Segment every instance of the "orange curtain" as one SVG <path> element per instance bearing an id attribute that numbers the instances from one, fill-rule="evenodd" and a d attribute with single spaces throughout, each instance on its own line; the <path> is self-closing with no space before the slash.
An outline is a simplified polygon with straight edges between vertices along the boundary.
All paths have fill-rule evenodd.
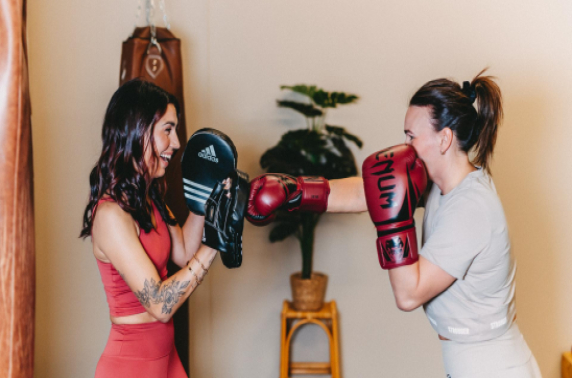
<path id="1" fill-rule="evenodd" d="M 28 84 L 26 34 L 26 0 L 0 0 L 0 376 L 8 378 L 33 378 L 33 367 L 35 284 L 34 222 L 33 203 L 31 126 L 30 119 L 30 102 Z"/>

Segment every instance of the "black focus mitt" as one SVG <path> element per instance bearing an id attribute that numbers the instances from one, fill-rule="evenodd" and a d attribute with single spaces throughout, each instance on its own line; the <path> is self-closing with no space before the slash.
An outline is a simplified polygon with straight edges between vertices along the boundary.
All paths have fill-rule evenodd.
<path id="1" fill-rule="evenodd" d="M 248 202 L 250 187 L 248 175 L 238 170 L 234 170 L 229 174 L 230 183 L 228 183 L 231 189 L 225 188 L 225 183 L 219 181 L 206 201 L 205 212 L 205 219 L 203 243 L 208 246 L 219 251 L 224 265 L 229 268 L 233 268 L 240 267 L 242 262 L 242 239 L 244 220 Z"/>
<path id="2" fill-rule="evenodd" d="M 225 134 L 218 130 L 210 128 L 205 128 L 197 131 L 192 135 L 188 141 L 182 157 L 181 166 L 183 182 L 184 194 L 187 206 L 190 211 L 198 215 L 205 215 L 205 204 L 215 186 L 229 176 L 230 173 L 236 170 L 237 164 L 237 151 L 231 139 Z"/>

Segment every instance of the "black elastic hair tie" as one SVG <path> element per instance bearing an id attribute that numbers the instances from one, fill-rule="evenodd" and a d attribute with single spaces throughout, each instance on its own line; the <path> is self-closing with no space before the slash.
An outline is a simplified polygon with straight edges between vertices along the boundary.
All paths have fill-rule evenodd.
<path id="1" fill-rule="evenodd" d="M 468 81 L 464 81 L 463 83 L 462 92 L 470 99 L 471 103 L 471 104 L 475 102 L 476 96 L 476 94 L 475 87 L 471 85 L 472 84 Z"/>

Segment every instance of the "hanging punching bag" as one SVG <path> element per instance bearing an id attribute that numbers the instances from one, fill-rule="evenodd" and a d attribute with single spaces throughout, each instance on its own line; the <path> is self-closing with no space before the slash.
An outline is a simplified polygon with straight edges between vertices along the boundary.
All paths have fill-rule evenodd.
<path id="1" fill-rule="evenodd" d="M 26 33 L 26 0 L 0 0 L 0 178 L 0 376 L 8 378 L 33 378 L 33 368 L 35 285 L 34 218 L 33 203 L 31 125 L 30 118 L 30 102 L 28 84 Z"/>
<path id="2" fill-rule="evenodd" d="M 184 108 L 182 66 L 180 42 L 168 29 L 154 26 L 148 18 L 148 22 L 152 26 L 135 28 L 133 35 L 123 42 L 120 71 L 120 85 L 134 78 L 142 78 L 155 84 L 174 95 L 175 95 L 180 105 L 180 113 L 177 134 L 183 148 L 187 141 Z M 181 171 L 181 156 L 183 149 L 182 147 L 171 160 L 167 169 L 165 176 L 167 184 L 166 203 L 172 211 L 178 222 L 182 225 L 188 216 L 188 212 L 184 196 Z M 185 302 L 178 310 L 173 317 L 175 330 L 175 344 L 182 363 L 185 369 L 189 375 L 189 315 L 188 302 Z M 168 268 L 170 275 L 178 270 L 178 266 L 169 261 Z"/>

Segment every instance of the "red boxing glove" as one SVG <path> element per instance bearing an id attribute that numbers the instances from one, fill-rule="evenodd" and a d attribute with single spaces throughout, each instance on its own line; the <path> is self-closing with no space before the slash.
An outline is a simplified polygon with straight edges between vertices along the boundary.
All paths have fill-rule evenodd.
<path id="1" fill-rule="evenodd" d="M 313 177 L 301 176 L 297 178 L 283 174 L 275 174 L 272 173 L 259 176 L 251 181 L 249 201 L 246 218 L 254 225 L 261 226 L 268 224 L 275 218 L 275 211 L 281 208 L 291 211 L 297 210 L 309 212 L 322 213 L 326 211 L 328 198 L 330 192 L 329 181 L 322 177 Z"/>
<path id="2" fill-rule="evenodd" d="M 415 263 L 418 259 L 418 249 L 413 215 L 418 202 L 427 187 L 427 174 L 424 165 L 417 155 L 413 147 L 404 144 L 388 148 L 370 155 L 363 163 L 362 172 L 366 200 L 370 216 L 378 231 L 377 246 L 379 261 L 382 269 L 391 269 Z"/>

